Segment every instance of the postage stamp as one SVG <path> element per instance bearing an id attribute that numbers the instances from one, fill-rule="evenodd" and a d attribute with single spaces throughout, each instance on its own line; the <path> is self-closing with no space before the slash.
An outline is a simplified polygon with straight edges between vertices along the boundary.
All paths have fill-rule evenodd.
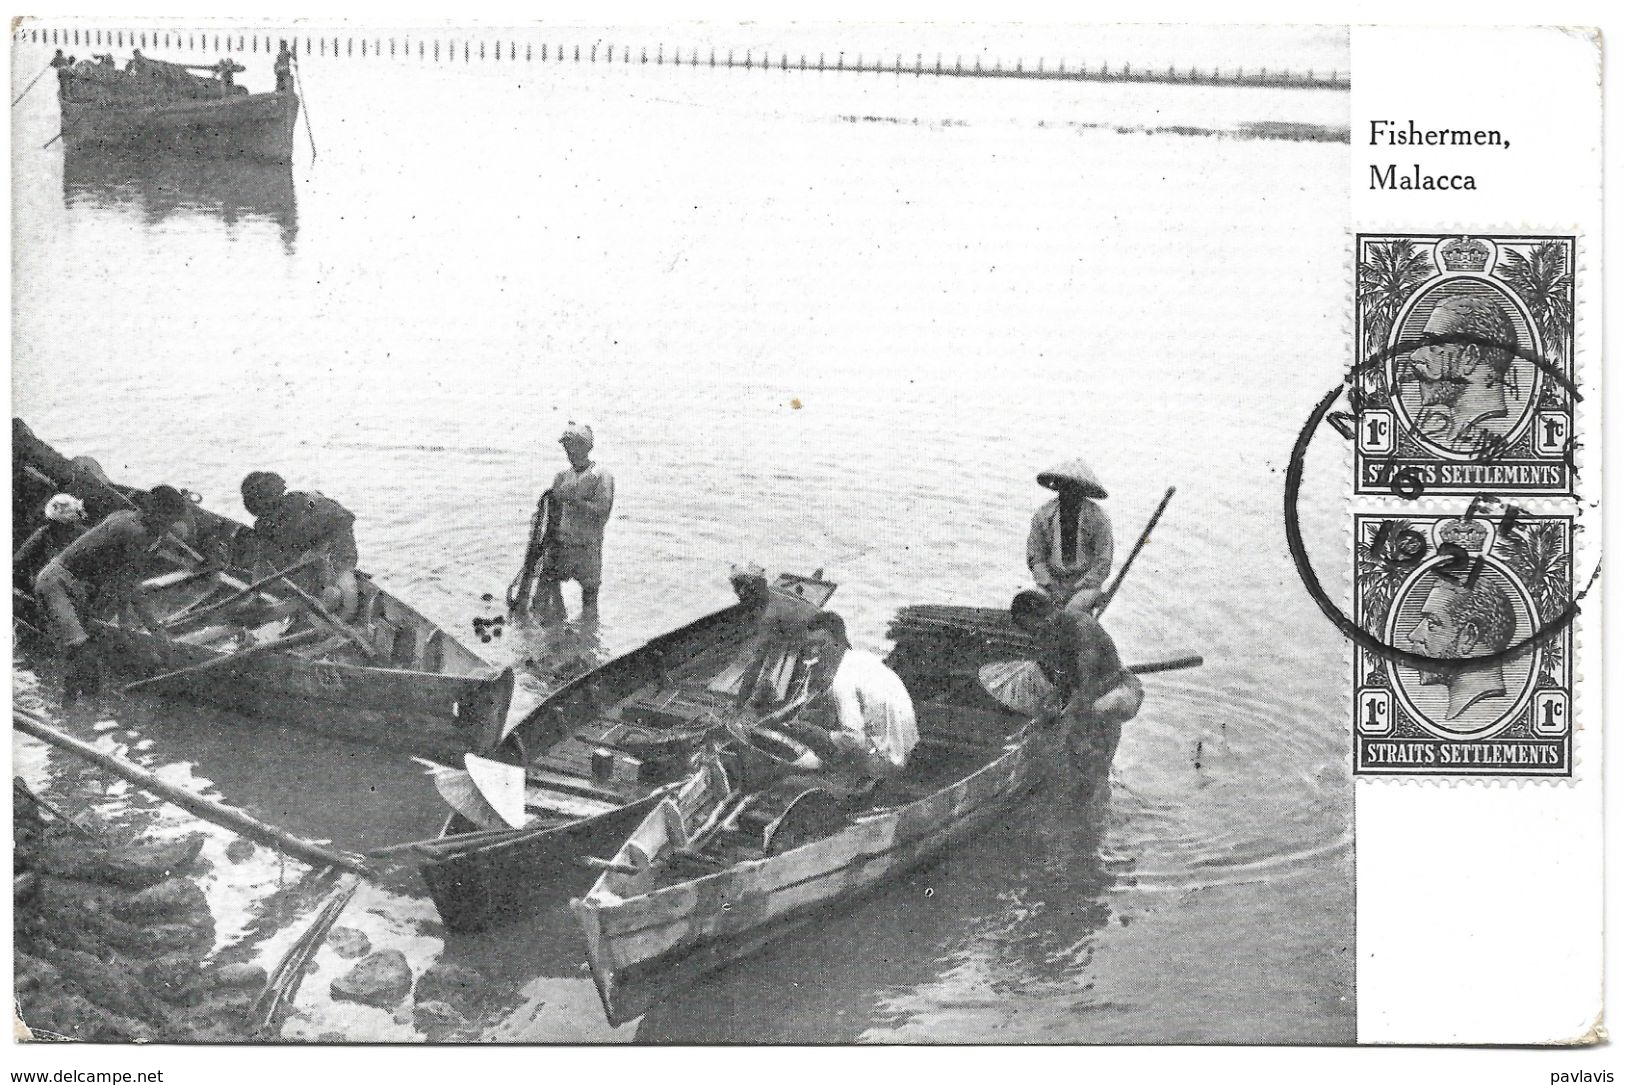
<path id="1" fill-rule="evenodd" d="M 1474 501 L 1458 514 L 1355 516 L 1355 617 L 1364 630 L 1392 651 L 1382 652 L 1357 642 L 1355 654 L 1355 772 L 1363 774 L 1428 774 L 1502 776 L 1567 776 L 1572 772 L 1571 677 L 1572 554 L 1575 524 L 1571 515 L 1530 514 L 1515 506 Z"/>
<path id="2" fill-rule="evenodd" d="M 1574 487 L 1573 341 L 1575 241 L 1572 236 L 1457 236 L 1418 234 L 1360 234 L 1356 240 L 1356 344 L 1362 374 L 1351 394 L 1356 410 L 1356 494 L 1472 494 L 1489 491 L 1511 494 L 1568 495 Z"/>

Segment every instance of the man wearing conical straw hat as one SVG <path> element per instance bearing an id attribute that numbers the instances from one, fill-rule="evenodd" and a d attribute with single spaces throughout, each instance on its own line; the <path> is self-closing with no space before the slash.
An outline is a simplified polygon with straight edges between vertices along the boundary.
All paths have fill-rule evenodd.
<path id="1" fill-rule="evenodd" d="M 1040 507 L 1033 516 L 1027 547 L 1027 560 L 1036 584 L 1058 605 L 1076 612 L 1089 612 L 1100 597 L 1113 560 L 1113 535 L 1109 517 L 1097 503 L 1108 496 L 1093 470 L 1080 459 L 1070 459 L 1037 475 L 1039 485 L 1057 491 L 1057 496 Z"/>

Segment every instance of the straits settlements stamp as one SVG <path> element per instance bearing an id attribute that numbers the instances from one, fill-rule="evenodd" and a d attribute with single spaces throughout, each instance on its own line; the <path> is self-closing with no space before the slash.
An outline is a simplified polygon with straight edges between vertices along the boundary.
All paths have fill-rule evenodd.
<path id="1" fill-rule="evenodd" d="M 1573 493 L 1575 443 L 1573 402 L 1574 238 L 1566 236 L 1459 236 L 1416 234 L 1360 234 L 1356 246 L 1356 341 L 1359 372 L 1350 394 L 1355 411 L 1356 495 L 1397 495 L 1497 493 L 1560 496 Z"/>
<path id="2" fill-rule="evenodd" d="M 1364 774 L 1427 774 L 1517 776 L 1569 776 L 1572 770 L 1571 667 L 1574 519 L 1568 515 L 1531 514 L 1517 507 L 1475 500 L 1455 515 L 1355 515 L 1354 617 L 1370 638 L 1391 649 L 1379 652 L 1361 637 L 1354 654 L 1356 772 Z"/>

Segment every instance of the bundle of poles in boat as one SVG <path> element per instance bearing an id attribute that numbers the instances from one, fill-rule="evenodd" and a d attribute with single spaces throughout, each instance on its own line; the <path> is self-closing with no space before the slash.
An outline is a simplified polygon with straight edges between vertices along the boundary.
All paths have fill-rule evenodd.
<path id="1" fill-rule="evenodd" d="M 894 642 L 907 638 L 978 638 L 986 647 L 1008 650 L 1013 657 L 1032 658 L 1037 646 L 1033 637 L 1016 627 L 1007 609 L 937 604 L 903 606 L 896 614 L 888 629 L 888 634 Z"/>

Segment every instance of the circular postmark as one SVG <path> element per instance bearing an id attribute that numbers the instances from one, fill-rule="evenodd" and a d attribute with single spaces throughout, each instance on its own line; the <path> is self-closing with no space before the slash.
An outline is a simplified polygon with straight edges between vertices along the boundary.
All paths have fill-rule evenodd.
<path id="1" fill-rule="evenodd" d="M 1571 380 L 1537 353 L 1538 342 L 1512 347 L 1505 341 L 1466 332 L 1396 336 L 1385 350 L 1355 366 L 1317 402 L 1296 437 L 1284 475 L 1284 526 L 1292 561 L 1309 596 L 1346 638 L 1373 655 L 1413 676 L 1395 687 L 1402 694 L 1429 704 L 1441 691 L 1425 689 L 1456 677 L 1513 665 L 1518 674 L 1533 652 L 1562 635 L 1572 623 L 1601 566 L 1593 569 L 1577 591 L 1566 590 L 1574 571 L 1564 566 L 1561 591 L 1550 574 L 1553 562 L 1567 562 L 1572 553 L 1551 554 L 1551 540 L 1534 531 L 1538 525 L 1517 506 L 1486 494 L 1469 499 L 1463 512 L 1434 520 L 1456 519 L 1482 548 L 1475 553 L 1457 540 L 1413 529 L 1402 516 L 1374 519 L 1368 538 L 1356 538 L 1357 558 L 1379 568 L 1404 570 L 1402 600 L 1390 595 L 1384 621 L 1372 624 L 1347 613 L 1329 596 L 1308 557 L 1298 513 L 1308 448 L 1339 399 L 1376 374 L 1391 370 L 1397 358 L 1427 347 L 1493 347 L 1508 352 L 1572 402 L 1581 399 Z M 1555 589 L 1538 605 L 1531 599 L 1521 620 L 1517 613 L 1526 602 L 1513 582 L 1525 583 L 1523 574 L 1511 572 L 1506 554 L 1537 555 L 1542 564 L 1529 573 L 1543 577 Z M 1473 637 L 1468 651 L 1447 636 L 1416 632 L 1429 598 L 1445 609 L 1429 619 L 1442 625 L 1458 624 Z M 1447 703 L 1441 717 L 1424 712 L 1442 731 L 1465 727 L 1468 738 L 1496 725 L 1482 720 L 1487 708 L 1451 717 Z M 1499 434 L 1486 431 L 1473 438 L 1470 462 L 1491 463 L 1506 448 L 1513 429 Z M 1388 481 L 1394 496 L 1414 501 L 1426 495 L 1428 483 L 1414 472 L 1394 471 Z M 1488 609 L 1511 614 L 1509 638 L 1487 634 Z M 1571 440 L 1563 455 L 1572 469 L 1575 445 Z M 1458 618 L 1464 611 L 1478 614 L 1471 621 Z"/>

